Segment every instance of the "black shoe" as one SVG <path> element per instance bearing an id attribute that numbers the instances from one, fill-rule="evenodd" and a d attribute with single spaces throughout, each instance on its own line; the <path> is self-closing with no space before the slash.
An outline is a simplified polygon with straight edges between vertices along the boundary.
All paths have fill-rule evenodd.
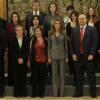
<path id="1" fill-rule="evenodd" d="M 0 95 L 0 98 L 3 98 L 4 96 L 5 95 Z"/>
<path id="2" fill-rule="evenodd" d="M 90 90 L 90 94 L 92 98 L 96 98 L 97 97 L 96 92 L 96 90 L 92 90 L 91 92 Z"/>
<path id="3" fill-rule="evenodd" d="M 35 95 L 30 96 L 33 98 L 34 98 L 38 97 Z"/>
<path id="4" fill-rule="evenodd" d="M 77 94 L 73 95 L 73 97 L 82 97 L 83 95 L 84 94 L 79 94 L 75 93 Z"/>
<path id="5" fill-rule="evenodd" d="M 95 94 L 91 94 L 91 95 L 92 98 L 96 98 L 98 96 Z"/>

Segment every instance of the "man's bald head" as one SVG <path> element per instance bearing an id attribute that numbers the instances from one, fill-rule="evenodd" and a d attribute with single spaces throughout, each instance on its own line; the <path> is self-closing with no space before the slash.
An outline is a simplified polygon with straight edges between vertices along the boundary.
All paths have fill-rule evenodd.
<path id="1" fill-rule="evenodd" d="M 80 26 L 82 26 L 86 25 L 87 21 L 86 15 L 84 14 L 80 14 L 78 18 L 78 19 Z"/>

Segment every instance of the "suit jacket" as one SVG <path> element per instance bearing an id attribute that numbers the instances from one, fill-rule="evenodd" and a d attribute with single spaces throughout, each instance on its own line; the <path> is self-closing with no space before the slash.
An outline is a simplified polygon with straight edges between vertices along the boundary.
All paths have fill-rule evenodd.
<path id="1" fill-rule="evenodd" d="M 87 25 L 85 29 L 84 36 L 83 37 L 83 41 L 82 45 L 83 49 L 83 53 L 85 56 L 89 56 L 87 55 L 92 54 L 94 56 L 96 52 L 97 44 L 97 33 L 95 28 Z M 71 55 L 76 54 L 77 56 L 80 55 L 80 27 L 79 26 L 75 28 L 72 30 L 70 41 L 70 49 Z"/>
<path id="2" fill-rule="evenodd" d="M 4 29 L 5 31 L 6 27 L 7 22 L 3 19 L 0 17 L 0 29 Z"/>
<path id="3" fill-rule="evenodd" d="M 5 35 L 7 35 L 5 30 L 4 30 L 0 28 L 0 50 L 1 54 L 3 50 L 4 53 L 4 48 L 6 47 L 7 43 L 6 44 L 7 40 L 7 36 Z"/>
<path id="4" fill-rule="evenodd" d="M 27 58 L 29 53 L 29 42 L 27 38 L 23 37 L 22 42 L 22 44 L 21 49 L 19 46 L 17 37 L 14 37 L 10 42 L 9 46 L 10 44 L 11 56 L 12 60 L 11 58 L 13 66 L 13 67 L 16 66 L 18 66 L 18 58 L 22 58 L 23 59 L 23 63 L 25 66 L 27 62 Z"/>
<path id="5" fill-rule="evenodd" d="M 95 22 L 95 26 L 97 30 L 98 40 L 98 48 L 96 49 L 100 50 L 100 19 L 96 24 Z"/>
<path id="6" fill-rule="evenodd" d="M 1 88 L 3 88 L 3 84 L 4 80 L 3 82 L 4 76 L 4 50 L 6 46 L 6 31 L 5 31 L 1 29 L 0 28 L 0 95 L 4 92 L 1 92 L 2 89 Z"/>
<path id="7" fill-rule="evenodd" d="M 68 52 L 67 48 L 68 50 L 67 45 L 67 37 L 66 33 L 61 33 L 57 39 L 54 34 L 49 35 L 48 40 L 48 58 L 50 58 L 54 60 L 64 59 L 68 57 Z"/>
<path id="8" fill-rule="evenodd" d="M 29 32 L 29 28 L 31 24 L 31 21 L 33 14 L 32 10 L 31 12 L 28 12 L 25 18 L 25 27 L 28 32 Z M 40 16 L 39 14 L 40 21 L 40 25 L 42 25 L 44 21 L 44 19 L 46 15 L 47 14 L 41 11 L 40 12 Z"/>

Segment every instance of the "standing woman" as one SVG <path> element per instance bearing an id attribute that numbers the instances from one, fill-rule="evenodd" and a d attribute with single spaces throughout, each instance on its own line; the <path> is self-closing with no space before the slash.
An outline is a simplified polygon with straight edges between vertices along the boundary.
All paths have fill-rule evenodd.
<path id="1" fill-rule="evenodd" d="M 57 2 L 51 1 L 48 7 L 48 13 L 44 20 L 43 26 L 44 34 L 45 37 L 48 37 L 48 34 L 51 29 L 51 25 L 53 21 L 55 18 L 59 18 L 61 21 L 63 25 L 64 28 L 64 23 L 63 19 L 58 13 L 58 7 L 56 3 Z M 48 75 L 52 76 L 51 69 L 51 64 L 48 64 L 47 71 L 48 71 Z"/>
<path id="2" fill-rule="evenodd" d="M 95 26 L 96 22 L 97 24 L 98 18 L 98 17 L 96 13 L 94 8 L 93 7 L 89 7 L 88 9 L 87 18 L 87 24 L 90 26 Z"/>
<path id="3" fill-rule="evenodd" d="M 68 60 L 68 56 L 67 43 L 67 38 L 66 34 L 63 30 L 63 27 L 61 21 L 59 19 L 55 19 L 52 24 L 52 26 L 48 39 L 49 37 L 48 42 L 48 61 L 51 65 L 52 63 L 52 78 L 53 92 L 54 96 L 64 96 L 64 78 L 65 62 L 69 61 Z"/>
<path id="4" fill-rule="evenodd" d="M 96 13 L 95 9 L 93 7 L 89 7 L 87 15 L 87 20 L 88 18 L 87 22 L 88 20 L 88 25 L 91 26 L 95 27 L 97 31 L 98 39 L 97 47 L 96 58 L 96 63 L 95 61 L 96 66 L 95 64 L 97 72 L 100 72 L 100 60 L 99 62 L 100 57 L 99 46 L 100 42 L 99 44 L 100 38 L 99 40 L 100 36 L 100 22 L 98 14 L 100 13 Z"/>
<path id="5" fill-rule="evenodd" d="M 19 14 L 17 12 L 13 12 L 11 15 L 11 19 L 10 20 L 7 24 L 7 31 L 8 35 L 7 33 L 8 37 L 8 41 L 9 40 L 13 37 L 15 36 L 15 29 L 16 25 L 21 24 L 21 22 Z"/>
<path id="6" fill-rule="evenodd" d="M 69 43 L 72 29 L 76 28 L 78 25 L 78 13 L 75 11 L 73 11 L 70 15 L 70 17 L 71 21 L 67 24 L 66 28 L 68 39 L 68 46 L 69 47 Z M 69 75 L 73 75 L 74 81 L 75 84 L 76 82 L 76 77 L 75 72 L 74 63 L 71 56 L 70 51 L 70 49 L 68 47 L 68 52 L 69 59 L 68 63 L 69 67 Z"/>
<path id="7" fill-rule="evenodd" d="M 36 27 L 34 30 L 35 37 L 32 39 L 30 56 L 31 72 L 31 77 L 32 75 L 31 79 L 32 85 L 32 97 L 39 97 L 37 96 L 42 97 L 44 96 L 45 77 L 46 64 L 47 60 L 47 41 L 43 36 L 43 31 L 41 27 Z"/>
<path id="8" fill-rule="evenodd" d="M 59 18 L 63 24 L 64 27 L 64 22 L 62 17 L 58 14 L 58 7 L 56 3 L 57 2 L 51 1 L 48 7 L 48 13 L 44 20 L 43 27 L 44 31 L 44 35 L 47 37 L 48 37 L 48 33 L 51 29 L 51 25 L 52 23 L 55 18 Z"/>
<path id="9" fill-rule="evenodd" d="M 70 38 L 70 36 L 72 29 L 78 26 L 78 13 L 75 11 L 73 11 L 70 15 L 70 19 L 71 21 L 67 24 L 66 29 L 68 37 Z"/>
<path id="10" fill-rule="evenodd" d="M 11 58 L 13 70 L 14 80 L 14 96 L 17 97 L 21 97 L 26 96 L 26 74 L 27 64 L 27 60 L 29 49 L 29 43 L 27 38 L 25 37 L 24 36 L 24 30 L 22 25 L 17 25 L 15 28 L 15 30 L 16 36 L 13 38 L 12 39 L 10 42 L 10 48 L 11 52 L 10 50 L 12 57 L 11 55 L 12 60 Z"/>
<path id="11" fill-rule="evenodd" d="M 9 51 L 11 51 L 9 47 L 9 44 L 12 38 L 15 37 L 16 33 L 15 35 L 15 27 L 19 24 L 21 24 L 21 22 L 19 14 L 17 12 L 13 12 L 11 15 L 11 19 L 10 20 L 7 24 L 7 37 L 8 43 L 7 41 L 8 45 L 8 83 L 9 85 L 13 85 L 13 76 L 12 72 L 13 73 L 12 71 L 11 58 L 12 60 L 11 56 L 11 52 Z"/>
<path id="12" fill-rule="evenodd" d="M 40 26 L 40 20 L 38 15 L 34 15 L 31 20 L 31 25 L 29 30 L 30 38 L 30 40 L 33 36 L 34 38 L 34 29 L 39 26 Z"/>
<path id="13" fill-rule="evenodd" d="M 38 15 L 33 15 L 32 19 L 31 20 L 31 24 L 29 28 L 29 33 L 30 45 L 31 47 L 32 40 L 35 36 L 34 31 L 35 28 L 39 26 L 40 26 L 40 19 Z M 29 54 L 27 63 L 28 63 L 29 70 L 30 68 L 30 52 Z"/>

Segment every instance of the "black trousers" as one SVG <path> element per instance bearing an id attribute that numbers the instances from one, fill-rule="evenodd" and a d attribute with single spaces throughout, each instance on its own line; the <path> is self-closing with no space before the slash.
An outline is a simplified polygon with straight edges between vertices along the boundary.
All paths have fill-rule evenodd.
<path id="1" fill-rule="evenodd" d="M 69 75 L 73 75 L 73 77 L 74 83 L 73 83 L 75 86 L 76 82 L 76 76 L 75 71 L 74 60 L 73 62 L 72 57 L 67 58 L 69 59 L 68 63 L 69 69 Z"/>
<path id="2" fill-rule="evenodd" d="M 26 66 L 24 65 L 18 65 L 18 64 L 14 66 L 14 74 L 13 72 L 14 76 L 14 96 L 17 97 L 21 97 L 26 96 Z"/>
<path id="3" fill-rule="evenodd" d="M 45 73 L 46 67 L 46 63 L 36 63 L 30 67 L 33 69 L 31 70 L 32 72 L 31 71 L 32 77 L 31 76 L 32 88 L 32 97 L 39 97 L 37 96 L 41 97 L 45 96 L 44 95 L 45 80 Z"/>
<path id="4" fill-rule="evenodd" d="M 77 94 L 82 95 L 83 94 L 83 90 L 84 76 L 84 71 L 86 71 L 88 80 L 88 83 L 90 87 L 90 93 L 91 95 L 96 94 L 96 83 L 95 70 L 94 61 L 88 61 L 87 58 L 82 55 L 81 55 L 78 61 L 76 62 L 75 63 L 75 67 L 76 81 L 76 92 Z"/>
<path id="5" fill-rule="evenodd" d="M 13 68 L 11 60 L 12 58 L 11 59 L 11 54 L 9 50 L 8 51 L 8 85 L 13 86 L 14 81 L 13 78 L 14 77 L 13 72 Z"/>
<path id="6" fill-rule="evenodd" d="M 4 53 L 0 51 L 0 96 L 1 98 L 4 94 Z"/>

